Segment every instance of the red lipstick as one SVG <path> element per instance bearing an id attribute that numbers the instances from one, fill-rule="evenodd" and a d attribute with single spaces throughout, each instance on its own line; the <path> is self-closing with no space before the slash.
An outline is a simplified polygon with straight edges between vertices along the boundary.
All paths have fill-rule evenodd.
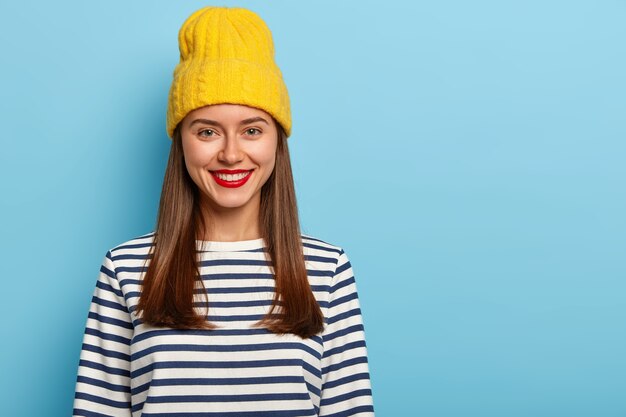
<path id="1" fill-rule="evenodd" d="M 237 188 L 243 186 L 248 180 L 251 176 L 252 170 L 242 170 L 244 169 L 231 170 L 221 169 L 223 170 L 210 171 L 213 177 L 218 184 L 224 187 L 231 188 Z M 240 174 L 243 173 L 249 173 L 242 178 L 237 180 L 229 181 L 225 179 L 218 176 L 218 174 L 225 175 L 229 175 Z"/>

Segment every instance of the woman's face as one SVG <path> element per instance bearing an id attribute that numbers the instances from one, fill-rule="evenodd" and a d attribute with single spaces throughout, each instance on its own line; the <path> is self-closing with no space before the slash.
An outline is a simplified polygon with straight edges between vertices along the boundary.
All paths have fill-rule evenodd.
<path id="1" fill-rule="evenodd" d="M 278 135 L 278 129 L 272 117 L 263 110 L 242 105 L 230 104 L 217 104 L 196 109 L 190 112 L 181 122 L 181 136 L 185 163 L 189 174 L 203 195 L 203 201 L 214 211 L 221 211 L 225 209 L 248 208 L 258 211 L 261 189 L 273 171 L 275 164 Z"/>

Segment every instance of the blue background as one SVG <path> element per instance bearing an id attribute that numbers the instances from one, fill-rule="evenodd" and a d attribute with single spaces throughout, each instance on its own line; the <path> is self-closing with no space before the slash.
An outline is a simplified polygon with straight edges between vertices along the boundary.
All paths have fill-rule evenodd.
<path id="1" fill-rule="evenodd" d="M 344 247 L 354 267 L 364 315 L 377 416 L 473 416 L 626 416 L 626 74 L 626 1 L 610 1 L 298 1 L 226 2 L 218 4 L 246 6 L 260 14 L 273 31 L 277 57 L 291 96 L 294 128 L 290 143 L 304 232 Z M 0 153 L 2 320 L 0 414 L 4 416 L 69 416 L 82 334 L 99 267 L 108 248 L 153 229 L 170 141 L 165 133 L 165 109 L 172 72 L 178 60 L 177 31 L 188 14 L 208 3 L 197 1 L 0 2 L 1 65 L 0 69 L 2 145 Z"/>

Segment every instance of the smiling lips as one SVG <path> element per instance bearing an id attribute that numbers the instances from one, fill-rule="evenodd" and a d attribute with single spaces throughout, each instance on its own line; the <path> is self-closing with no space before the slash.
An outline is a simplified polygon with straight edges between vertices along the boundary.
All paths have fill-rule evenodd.
<path id="1" fill-rule="evenodd" d="M 250 177 L 253 170 L 243 170 L 239 169 L 237 170 L 222 170 L 210 171 L 213 177 L 218 184 L 224 187 L 231 188 L 235 188 L 243 186 L 247 182 Z"/>

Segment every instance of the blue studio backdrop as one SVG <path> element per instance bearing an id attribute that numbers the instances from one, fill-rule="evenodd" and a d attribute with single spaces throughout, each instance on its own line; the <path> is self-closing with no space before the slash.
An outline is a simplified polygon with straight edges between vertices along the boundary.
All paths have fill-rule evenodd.
<path id="1" fill-rule="evenodd" d="M 294 129 L 290 140 L 303 232 L 344 247 L 352 260 L 365 324 L 377 416 L 480 417 L 521 416 L 613 417 L 626 416 L 626 74 L 626 1 L 511 1 L 283 1 L 223 1 L 217 5 L 248 7 L 258 13 L 273 31 L 277 59 L 291 95 Z M 94 2 L 21 0 L 0 2 L 2 147 L 0 153 L 2 319 L 0 416 L 65 416 L 71 413 L 78 358 L 90 300 L 102 259 L 109 248 L 153 229 L 170 142 L 164 129 L 167 94 L 178 55 L 177 32 L 185 17 L 208 2 L 151 0 Z"/>

